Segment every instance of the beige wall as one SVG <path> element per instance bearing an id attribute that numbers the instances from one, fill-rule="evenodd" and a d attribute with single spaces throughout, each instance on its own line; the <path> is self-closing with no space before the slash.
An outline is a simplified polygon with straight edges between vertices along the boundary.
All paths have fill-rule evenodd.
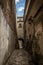
<path id="1" fill-rule="evenodd" d="M 2 65 L 3 61 L 3 58 L 5 63 L 6 60 L 13 51 L 15 47 L 15 45 L 16 39 L 15 41 L 16 37 L 16 36 L 14 32 L 12 31 L 7 23 L 3 13 L 1 7 L 0 8 L 0 65 Z"/>
<path id="2" fill-rule="evenodd" d="M 17 32 L 18 38 L 23 38 L 24 36 L 24 27 L 23 29 L 24 22 L 17 22 Z M 23 25 L 21 26 L 23 27 L 19 28 L 19 24 Z"/>

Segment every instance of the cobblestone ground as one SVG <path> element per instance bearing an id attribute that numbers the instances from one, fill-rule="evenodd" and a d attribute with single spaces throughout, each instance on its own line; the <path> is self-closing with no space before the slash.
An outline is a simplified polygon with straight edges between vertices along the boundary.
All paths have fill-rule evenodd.
<path id="1" fill-rule="evenodd" d="M 19 49 L 17 50 L 16 50 L 13 52 L 6 65 L 34 65 L 32 62 L 31 56 L 24 50 L 23 49 Z"/>

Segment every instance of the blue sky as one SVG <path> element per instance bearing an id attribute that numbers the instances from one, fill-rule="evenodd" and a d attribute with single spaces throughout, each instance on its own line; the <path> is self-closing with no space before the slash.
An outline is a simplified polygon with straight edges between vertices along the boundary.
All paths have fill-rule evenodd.
<path id="1" fill-rule="evenodd" d="M 16 10 L 17 16 L 23 16 L 24 14 L 24 9 L 26 0 L 15 0 L 16 2 Z"/>

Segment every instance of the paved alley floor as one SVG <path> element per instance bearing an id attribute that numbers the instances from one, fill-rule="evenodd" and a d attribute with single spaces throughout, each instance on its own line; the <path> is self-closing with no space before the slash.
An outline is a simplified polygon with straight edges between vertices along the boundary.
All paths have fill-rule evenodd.
<path id="1" fill-rule="evenodd" d="M 20 49 L 16 50 L 18 49 L 14 50 L 14 51 L 8 61 L 6 65 L 34 65 L 32 62 L 31 56 L 25 51 L 26 50 Z"/>

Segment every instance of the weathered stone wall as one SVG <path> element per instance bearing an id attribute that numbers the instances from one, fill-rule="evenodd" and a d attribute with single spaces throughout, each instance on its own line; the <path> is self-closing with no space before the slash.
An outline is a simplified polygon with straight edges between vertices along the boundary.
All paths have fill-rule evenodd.
<path id="1" fill-rule="evenodd" d="M 26 24 L 26 38 L 29 39 L 29 36 L 30 34 L 32 39 L 34 29 L 33 28 L 33 23 L 29 23 L 29 21 L 26 21 L 25 26 Z"/>
<path id="2" fill-rule="evenodd" d="M 38 40 L 38 44 L 40 48 L 40 52 L 43 56 L 43 29 L 42 25 L 43 25 L 41 20 L 38 20 L 36 24 L 35 25 L 35 35 Z"/>
<path id="3" fill-rule="evenodd" d="M 5 64 L 3 64 L 3 62 L 5 63 L 5 62 L 9 56 L 11 55 L 12 52 L 13 52 L 13 50 L 15 49 L 16 35 L 15 35 L 15 32 L 13 32 L 7 23 L 5 18 L 4 15 L 0 6 L 0 65 L 2 65 L 2 64 L 5 65 Z M 4 61 L 3 61 L 4 60 Z"/>

